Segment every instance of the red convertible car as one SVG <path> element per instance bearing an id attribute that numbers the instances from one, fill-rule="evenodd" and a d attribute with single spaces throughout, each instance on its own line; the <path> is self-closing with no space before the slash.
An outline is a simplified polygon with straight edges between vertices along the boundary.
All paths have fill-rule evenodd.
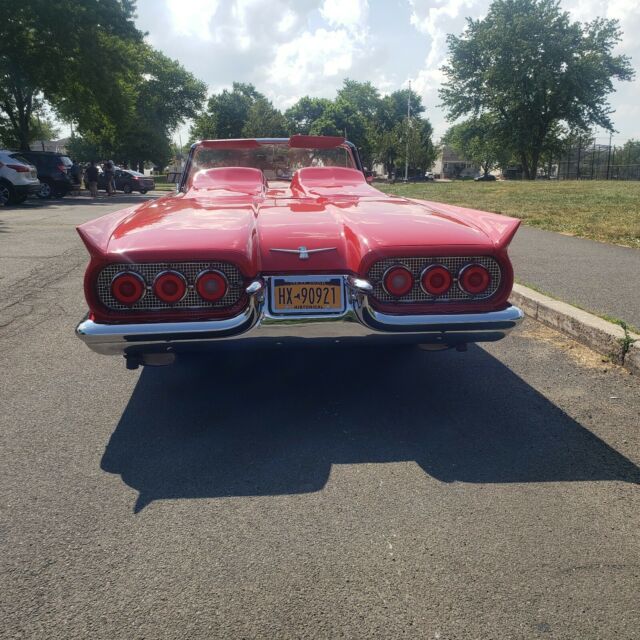
<path id="1" fill-rule="evenodd" d="M 379 342 L 418 343 L 430 349 L 455 347 L 463 351 L 469 342 L 500 340 L 523 319 L 522 311 L 508 303 L 514 276 L 506 250 L 520 223 L 516 219 L 484 212 L 383 194 L 368 183 L 355 146 L 341 137 L 294 136 L 288 139 L 272 138 L 202 141 L 192 146 L 177 193 L 110 214 L 77 227 L 90 255 L 84 286 L 90 313 L 77 327 L 77 335 L 96 353 L 124 355 L 129 369 L 144 364 L 168 364 L 182 351 L 197 351 L 230 343 L 259 344 L 327 342 Z"/>

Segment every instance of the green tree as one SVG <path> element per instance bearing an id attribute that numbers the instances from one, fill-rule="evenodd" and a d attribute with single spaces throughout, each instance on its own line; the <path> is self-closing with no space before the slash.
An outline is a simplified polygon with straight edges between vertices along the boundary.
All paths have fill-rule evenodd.
<path id="1" fill-rule="evenodd" d="M 243 129 L 248 119 L 250 108 L 257 99 L 266 99 L 262 94 L 258 92 L 252 84 L 234 82 L 231 91 L 225 89 L 219 94 L 214 95 L 209 98 L 206 110 L 196 117 L 190 131 L 192 140 L 205 139 L 238 138 L 242 137 Z"/>
<path id="2" fill-rule="evenodd" d="M 450 127 L 443 139 L 443 143 L 453 148 L 461 157 L 481 167 L 486 176 L 495 166 L 504 166 L 510 155 L 500 136 L 500 131 L 492 117 L 488 113 L 469 119 Z"/>
<path id="3" fill-rule="evenodd" d="M 633 139 L 629 139 L 622 147 L 621 149 L 617 150 L 619 162 L 626 165 L 640 165 L 640 141 Z"/>
<path id="4" fill-rule="evenodd" d="M 320 118 L 314 121 L 310 129 L 310 134 L 317 135 L 343 136 L 355 144 L 359 151 L 364 164 L 369 165 L 371 158 L 371 150 L 369 142 L 369 128 L 365 117 L 357 110 L 355 106 L 343 99 L 338 98 L 327 107 Z"/>
<path id="5" fill-rule="evenodd" d="M 383 164 L 386 176 L 393 176 L 396 167 L 396 163 L 401 153 L 400 149 L 402 141 L 401 131 L 401 127 L 398 126 L 390 130 L 381 130 L 377 132 L 374 142 L 374 153 L 373 157 L 374 161 Z"/>
<path id="6" fill-rule="evenodd" d="M 134 25 L 134 2 L 129 0 L 32 0 L 28 2 L 0 1 L 0 13 L 3 17 L 0 39 L 0 112 L 21 149 L 27 150 L 33 138 L 33 117 L 41 111 L 45 100 L 63 120 L 76 122 L 81 127 L 110 127 L 134 107 L 135 94 L 131 89 L 137 70 L 137 52 L 144 36 Z"/>
<path id="7" fill-rule="evenodd" d="M 305 96 L 299 99 L 293 106 L 286 110 L 285 117 L 287 121 L 290 134 L 304 134 L 308 135 L 313 124 L 317 120 L 322 116 L 331 103 L 328 99 Z"/>
<path id="8" fill-rule="evenodd" d="M 587 24 L 571 21 L 568 13 L 561 11 L 557 0 L 493 0 L 486 18 L 478 20 L 468 19 L 466 28 L 461 36 L 448 35 L 450 62 L 443 69 L 447 79 L 439 93 L 451 119 L 467 115 L 491 114 L 499 127 L 502 139 L 509 142 L 522 165 L 525 177 L 535 179 L 539 162 L 549 135 L 560 122 L 569 127 L 587 129 L 594 124 L 613 131 L 607 97 L 613 90 L 613 80 L 631 80 L 634 74 L 628 57 L 611 53 L 622 37 L 617 21 L 599 18 Z"/>
<path id="9" fill-rule="evenodd" d="M 172 155 L 170 135 L 185 119 L 195 116 L 206 95 L 206 85 L 189 73 L 176 61 L 170 59 L 147 45 L 142 45 L 139 50 L 139 63 L 140 73 L 131 91 L 136 95 L 134 108 L 110 127 L 91 127 L 79 128 L 81 135 L 72 141 L 69 151 L 79 160 L 99 159 L 109 157 L 133 167 L 142 168 L 147 160 L 158 166 L 165 166 Z"/>
<path id="10" fill-rule="evenodd" d="M 408 168 L 413 172 L 423 172 L 430 168 L 435 160 L 437 151 L 432 141 L 433 130 L 429 121 L 421 118 L 405 118 L 404 122 L 398 124 L 395 129 L 398 141 L 396 166 L 403 167 L 408 159 Z"/>
<path id="11" fill-rule="evenodd" d="M 143 52 L 142 73 L 136 87 L 137 93 L 135 109 L 132 115 L 117 126 L 117 137 L 114 143 L 114 155 L 134 166 L 141 167 L 144 161 L 151 161 L 157 166 L 164 166 L 171 156 L 170 135 L 186 119 L 195 117 L 206 95 L 206 85 L 197 79 L 177 62 L 150 47 L 146 46 Z"/>
<path id="12" fill-rule="evenodd" d="M 76 162 L 86 163 L 92 161 L 98 161 L 107 157 L 108 153 L 100 146 L 100 142 L 91 136 L 85 135 L 86 136 L 72 135 L 66 146 L 67 152 L 72 159 Z"/>
<path id="13" fill-rule="evenodd" d="M 36 113 L 32 113 L 28 133 L 28 144 L 32 144 L 35 140 L 52 140 L 57 138 L 61 132 L 48 115 L 39 109 Z M 10 148 L 19 148 L 21 144 L 20 138 L 16 135 L 16 131 L 7 117 L 0 115 L 0 146 Z"/>
<path id="14" fill-rule="evenodd" d="M 408 106 L 410 109 L 410 113 L 412 117 L 421 117 L 425 110 L 420 95 L 411 89 L 403 89 L 394 92 L 384 97 L 380 100 L 375 118 L 377 129 L 390 130 L 407 117 Z"/>
<path id="15" fill-rule="evenodd" d="M 247 119 L 243 127 L 242 132 L 243 137 L 286 137 L 287 133 L 287 122 L 285 116 L 272 105 L 272 103 L 263 97 L 258 97 L 250 107 L 247 115 Z"/>

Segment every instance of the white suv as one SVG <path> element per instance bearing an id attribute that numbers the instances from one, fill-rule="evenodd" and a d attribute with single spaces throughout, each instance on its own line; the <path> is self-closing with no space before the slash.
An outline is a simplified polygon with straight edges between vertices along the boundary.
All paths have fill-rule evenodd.
<path id="1" fill-rule="evenodd" d="M 36 168 L 17 152 L 4 150 L 0 150 L 0 203 L 20 204 L 30 195 L 38 193 L 41 187 Z"/>

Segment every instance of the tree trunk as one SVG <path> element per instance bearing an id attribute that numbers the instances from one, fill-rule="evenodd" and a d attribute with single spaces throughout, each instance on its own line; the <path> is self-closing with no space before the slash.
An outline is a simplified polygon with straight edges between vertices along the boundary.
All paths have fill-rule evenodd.
<path id="1" fill-rule="evenodd" d="M 535 150 L 532 154 L 530 165 L 529 167 L 531 176 L 530 177 L 531 180 L 536 180 L 537 176 L 537 171 L 539 160 L 539 150 Z"/>
<path id="2" fill-rule="evenodd" d="M 522 154 L 521 152 L 521 160 L 524 177 L 528 180 L 531 179 L 528 159 L 526 155 L 527 154 L 523 152 Z"/>

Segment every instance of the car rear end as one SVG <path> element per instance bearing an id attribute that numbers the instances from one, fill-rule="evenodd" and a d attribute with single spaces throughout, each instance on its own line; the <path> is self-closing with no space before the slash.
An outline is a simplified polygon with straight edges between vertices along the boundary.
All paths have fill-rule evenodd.
<path id="1" fill-rule="evenodd" d="M 22 202 L 29 196 L 38 193 L 40 189 L 40 183 L 38 179 L 36 167 L 31 164 L 27 159 L 18 153 L 4 151 L 0 151 L 0 199 L 11 204 L 17 204 Z"/>
<path id="2" fill-rule="evenodd" d="M 38 195 L 43 198 L 56 197 L 63 197 L 73 190 L 74 186 L 71 176 L 71 170 L 73 163 L 69 157 L 65 155 L 57 153 L 40 151 L 31 151 L 22 153 L 37 169 L 38 177 L 41 183 L 40 191 Z"/>
<path id="3" fill-rule="evenodd" d="M 136 190 L 143 194 L 149 191 L 155 190 L 155 182 L 152 176 L 146 176 L 139 174 L 132 177 L 133 190 Z"/>

